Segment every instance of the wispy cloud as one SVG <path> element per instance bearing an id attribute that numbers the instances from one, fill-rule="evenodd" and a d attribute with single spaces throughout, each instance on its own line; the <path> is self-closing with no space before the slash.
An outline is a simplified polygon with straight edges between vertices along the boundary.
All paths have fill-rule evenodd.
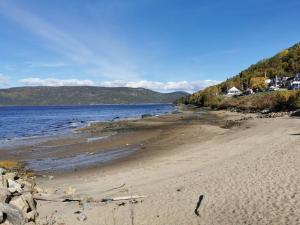
<path id="1" fill-rule="evenodd" d="M 94 82 L 91 80 L 67 79 L 62 79 L 48 78 L 44 79 L 36 77 L 30 77 L 19 80 L 22 85 L 27 86 L 90 86 L 113 87 L 120 87 L 143 88 L 150 89 L 152 90 L 165 92 L 178 91 L 185 91 L 191 93 L 195 92 L 209 86 L 219 83 L 219 81 L 213 80 L 184 81 L 170 82 L 161 82 L 144 80 L 138 81 L 129 81 L 119 80 L 107 81 L 99 83 Z"/>
<path id="2" fill-rule="evenodd" d="M 144 88 L 154 90 L 167 92 L 174 91 L 186 91 L 191 93 L 202 89 L 209 86 L 219 83 L 221 81 L 212 80 L 208 80 L 188 81 L 166 82 L 146 81 L 148 80 L 136 81 L 130 81 L 130 82 L 122 80 L 115 80 L 113 81 L 107 81 L 100 84 L 100 86 L 109 87 L 125 87 L 140 88 Z"/>
<path id="3" fill-rule="evenodd" d="M 25 62 L 25 65 L 30 67 L 37 68 L 59 68 L 66 67 L 74 65 L 75 64 L 60 62 Z"/>
<path id="4" fill-rule="evenodd" d="M 28 78 L 27 78 L 19 80 L 19 81 L 22 85 L 29 86 L 94 86 L 95 84 L 93 81 L 89 80 L 70 79 L 65 79 L 67 80 L 51 78 L 43 79 L 34 77 L 30 77 Z"/>
<path id="5" fill-rule="evenodd" d="M 9 85 L 10 81 L 9 83 L 9 79 L 8 76 L 5 75 L 0 73 L 0 86 L 5 86 Z"/>
<path id="6" fill-rule="evenodd" d="M 53 49 L 58 53 L 65 56 L 69 60 L 73 61 L 75 63 L 83 65 L 87 65 L 95 71 L 100 76 L 112 79 L 120 78 L 125 76 L 129 78 L 139 78 L 139 72 L 134 60 L 130 59 L 129 54 L 120 51 L 127 48 L 112 36 L 104 38 L 104 35 L 98 35 L 97 46 L 101 46 L 96 50 L 95 46 L 91 47 L 76 37 L 76 35 L 68 33 L 65 29 L 61 28 L 57 25 L 53 24 L 23 8 L 15 4 L 11 1 L 0 1 L 0 13 L 34 34 L 38 36 L 44 40 L 47 46 Z M 113 46 L 119 46 L 118 50 Z M 106 43 L 101 44 L 102 41 Z"/>

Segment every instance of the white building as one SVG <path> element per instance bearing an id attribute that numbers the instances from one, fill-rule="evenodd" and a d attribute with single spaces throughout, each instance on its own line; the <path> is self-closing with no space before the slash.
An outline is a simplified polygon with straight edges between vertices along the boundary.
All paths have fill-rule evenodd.
<path id="1" fill-rule="evenodd" d="M 233 87 L 229 89 L 227 95 L 230 96 L 240 95 L 242 92 L 238 89 L 235 87 Z"/>

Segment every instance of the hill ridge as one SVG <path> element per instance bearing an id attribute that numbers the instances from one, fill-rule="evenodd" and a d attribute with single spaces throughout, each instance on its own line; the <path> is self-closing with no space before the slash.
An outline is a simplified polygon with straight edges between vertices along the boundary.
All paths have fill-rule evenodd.
<path id="1" fill-rule="evenodd" d="M 4 89 L 0 89 L 0 106 L 6 106 L 10 105 L 13 106 L 58 105 L 84 105 L 107 104 L 129 104 L 152 103 L 171 103 L 177 99 L 188 95 L 188 93 L 179 91 L 168 93 L 163 93 L 143 88 L 115 87 L 80 86 L 59 86 L 55 87 L 51 86 L 34 86 L 30 87 L 15 87 Z"/>

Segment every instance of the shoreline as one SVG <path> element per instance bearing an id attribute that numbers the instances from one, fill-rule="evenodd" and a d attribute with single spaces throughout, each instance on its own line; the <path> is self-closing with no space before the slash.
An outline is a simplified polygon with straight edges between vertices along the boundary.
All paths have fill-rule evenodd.
<path id="1" fill-rule="evenodd" d="M 86 165 L 77 169 L 87 169 L 103 167 L 109 167 L 109 164 L 114 164 L 134 158 L 137 155 L 143 155 L 146 148 L 145 143 L 157 140 L 162 132 L 162 131 L 176 129 L 176 126 L 184 126 L 186 123 L 195 122 L 194 108 L 181 110 L 177 107 L 171 112 L 157 116 L 148 116 L 144 118 L 135 118 L 92 123 L 85 127 L 77 129 L 76 133 L 48 138 L 34 142 L 30 145 L 26 146 L 16 146 L 12 147 L 8 150 L 4 150 L 0 151 L 1 158 L 5 160 L 20 161 L 26 164 L 35 164 L 30 168 L 35 168 L 34 172 L 38 174 L 51 173 L 72 173 L 72 168 L 76 167 L 76 163 L 68 168 L 67 165 L 65 170 L 46 171 L 43 167 L 40 172 L 37 166 L 45 161 L 45 166 L 51 168 L 48 164 L 53 160 L 53 166 L 58 165 L 55 161 L 63 160 L 74 161 L 76 157 L 87 161 L 102 154 L 108 154 L 112 151 L 126 151 L 131 148 L 132 154 L 123 156 L 102 162 L 98 165 L 97 161 L 90 165 Z M 201 110 L 199 115 L 196 115 L 196 119 L 201 119 L 203 123 L 215 124 L 217 118 L 208 118 L 212 111 L 206 110 Z M 100 158 L 99 162 L 103 161 Z M 48 159 L 48 162 L 44 160 Z"/>
<path id="2" fill-rule="evenodd" d="M 102 125 L 96 132 L 119 129 L 123 135 L 132 130 L 136 131 L 132 137 L 141 132 L 155 131 L 156 135 L 144 141 L 144 149 L 108 165 L 46 176 L 39 176 L 36 181 L 45 193 L 61 196 L 68 195 L 76 199 L 83 199 L 83 206 L 73 203 L 38 203 L 41 222 L 49 213 L 53 213 L 55 220 L 61 223 L 77 225 L 81 224 L 74 212 L 79 211 L 88 218 L 84 224 L 130 224 L 134 215 L 134 224 L 172 224 L 176 225 L 189 224 L 195 225 L 204 224 L 287 224 L 296 225 L 299 221 L 300 196 L 297 190 L 300 177 L 300 154 L 299 149 L 300 119 L 286 116 L 275 118 L 262 118 L 253 114 L 243 114 L 224 111 L 212 111 L 206 112 L 195 110 L 158 118 L 147 118 L 143 120 Z M 101 199 L 117 197 L 136 196 L 146 196 L 145 198 L 128 201 L 106 202 L 102 204 Z M 204 195 L 204 201 L 199 210 L 200 218 L 193 213 L 200 195 Z"/>
<path id="3" fill-rule="evenodd" d="M 48 140 L 54 140 L 70 136 L 78 130 L 86 127 L 93 123 L 104 122 L 109 122 L 115 120 L 127 120 L 138 119 L 148 112 L 152 115 L 161 115 L 166 113 L 173 112 L 177 108 L 172 104 L 136 104 L 132 105 L 120 104 L 113 104 L 115 105 L 67 106 L 29 106 L 29 110 L 25 107 L 14 107 L 10 111 L 9 109 L 2 111 L 3 117 L 8 119 L 7 124 L 3 120 L 3 130 L 7 129 L 6 131 L 0 134 L 0 149 L 9 148 L 13 148 L 16 146 L 33 145 L 37 142 L 45 142 Z M 23 111 L 26 116 L 24 119 L 33 123 L 24 122 L 18 118 Z M 39 109 L 37 111 L 38 118 L 28 116 L 35 109 Z M 30 124 L 41 124 L 41 127 Z M 64 112 L 70 112 L 72 114 L 64 114 Z M 57 114 L 62 117 L 62 119 L 58 118 Z M 21 108 L 15 111 L 14 108 Z M 71 111 L 66 111 L 65 108 Z M 79 114 L 78 109 L 81 110 Z M 10 116 L 16 114 L 16 116 Z"/>
<path id="4" fill-rule="evenodd" d="M 300 196 L 298 190 L 300 179 L 300 154 L 299 149 L 300 121 L 299 117 L 284 116 L 276 118 L 269 118 L 262 115 L 210 110 L 192 108 L 177 113 L 155 117 L 149 117 L 137 120 L 108 122 L 95 124 L 86 130 L 87 134 L 83 139 L 52 141 L 50 145 L 64 145 L 68 143 L 69 147 L 59 147 L 54 151 L 46 152 L 45 156 L 58 155 L 63 157 L 84 152 L 96 152 L 91 155 L 111 150 L 113 146 L 131 147 L 139 146 L 140 150 L 110 163 L 55 173 L 37 173 L 36 181 L 40 195 L 56 198 L 61 197 L 72 199 L 79 199 L 80 203 L 76 202 L 51 202 L 38 201 L 38 222 L 42 223 L 49 219 L 64 224 L 81 225 L 82 221 L 78 220 L 78 215 L 84 216 L 86 225 L 103 224 L 131 224 L 132 219 L 137 224 L 176 225 L 189 224 L 193 225 L 206 224 L 288 224 L 295 225 L 299 222 Z M 117 131 L 117 134 L 108 139 L 97 140 L 89 144 L 79 144 L 89 136 L 98 136 L 102 134 L 110 134 Z M 146 196 L 140 199 L 102 202 L 103 199 L 124 198 L 129 196 Z M 199 211 L 200 217 L 193 213 L 200 195 L 205 197 Z M 30 153 L 30 149 L 20 153 L 19 157 Z"/>

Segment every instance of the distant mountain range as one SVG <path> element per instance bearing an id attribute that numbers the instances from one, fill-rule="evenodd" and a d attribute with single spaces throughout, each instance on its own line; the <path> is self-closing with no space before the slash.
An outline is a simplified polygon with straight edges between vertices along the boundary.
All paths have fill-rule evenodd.
<path id="1" fill-rule="evenodd" d="M 188 93 L 184 92 L 162 93 L 142 88 L 112 87 L 114 88 L 85 86 L 73 86 L 47 87 L 42 86 L 40 87 L 20 87 L 5 89 L 0 89 L 0 106 L 24 106 L 57 105 L 82 105 L 105 104 L 128 104 L 151 103 L 172 103 L 177 99 L 188 95 Z"/>

